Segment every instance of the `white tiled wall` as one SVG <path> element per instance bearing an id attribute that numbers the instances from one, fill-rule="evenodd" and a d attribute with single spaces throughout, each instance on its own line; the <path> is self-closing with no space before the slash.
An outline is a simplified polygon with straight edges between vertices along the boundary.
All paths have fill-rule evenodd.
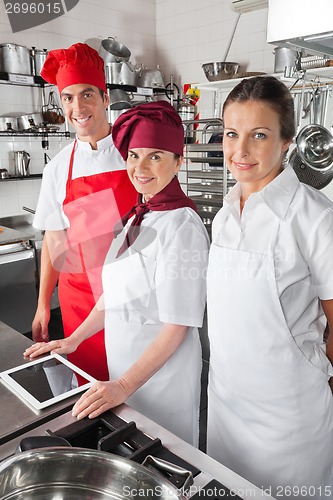
<path id="1" fill-rule="evenodd" d="M 13 34 L 4 7 L 4 3 L 0 2 L 0 43 L 11 42 L 31 47 L 51 49 L 68 46 L 76 42 L 86 42 L 98 50 L 100 43 L 100 38 L 115 37 L 132 51 L 131 62 L 153 68 L 159 64 L 168 83 L 171 73 L 180 87 L 185 83 L 203 82 L 205 78 L 201 67 L 202 63 L 222 60 L 238 15 L 230 9 L 228 0 L 80 0 L 78 4 L 64 16 L 38 27 Z M 264 71 L 271 72 L 273 67 L 273 48 L 265 43 L 267 9 L 241 15 L 228 58 L 241 63 L 243 71 Z M 40 180 L 0 181 L 0 216 L 21 213 L 23 204 L 32 208 L 36 206 Z M 35 111 L 41 105 L 39 92 L 28 88 L 0 85 L 0 115 L 9 112 L 26 112 Z M 40 139 L 32 139 L 21 142 L 0 138 L 0 154 L 1 166 L 11 171 L 13 167 L 13 150 L 26 149 L 31 155 L 31 173 L 42 172 L 44 161 L 44 151 L 41 147 Z M 203 92 L 200 101 L 200 113 L 204 116 L 212 116 L 212 95 Z M 50 148 L 47 152 L 51 158 L 65 143 L 58 143 L 56 139 L 50 139 Z"/>

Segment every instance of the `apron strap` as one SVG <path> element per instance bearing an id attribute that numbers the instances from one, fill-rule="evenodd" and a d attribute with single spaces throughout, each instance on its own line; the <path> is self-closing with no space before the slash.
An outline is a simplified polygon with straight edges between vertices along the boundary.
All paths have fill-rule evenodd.
<path id="1" fill-rule="evenodd" d="M 67 180 L 66 187 L 66 195 L 67 193 L 69 188 L 72 180 L 72 176 L 74 159 L 74 155 L 77 143 L 77 139 L 75 139 L 72 150 L 69 163 L 69 167 Z"/>

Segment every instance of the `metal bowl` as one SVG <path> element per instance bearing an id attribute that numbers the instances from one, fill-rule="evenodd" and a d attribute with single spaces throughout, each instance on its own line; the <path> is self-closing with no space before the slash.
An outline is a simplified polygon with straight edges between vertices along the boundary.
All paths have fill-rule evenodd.
<path id="1" fill-rule="evenodd" d="M 301 129 L 296 139 L 298 152 L 302 160 L 315 169 L 322 171 L 328 170 L 332 166 L 333 160 L 333 136 L 325 127 L 315 124 L 310 124 Z"/>
<path id="2" fill-rule="evenodd" d="M 240 64 L 235 62 L 209 62 L 211 63 L 206 63 L 202 65 L 203 70 L 208 81 L 216 81 L 228 79 L 232 78 L 238 71 L 240 67 Z"/>

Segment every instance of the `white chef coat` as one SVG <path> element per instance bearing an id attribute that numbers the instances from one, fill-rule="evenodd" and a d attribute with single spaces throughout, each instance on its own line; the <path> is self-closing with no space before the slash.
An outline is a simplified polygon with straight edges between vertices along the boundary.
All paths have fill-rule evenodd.
<path id="1" fill-rule="evenodd" d="M 224 205 L 214 219 L 212 227 L 212 242 L 218 245 L 241 250 L 249 250 L 254 252 L 263 253 L 267 245 L 268 229 L 276 216 L 282 221 L 274 249 L 277 289 L 286 321 L 296 342 L 304 353 L 311 361 L 325 370 L 329 375 L 333 376 L 333 369 L 325 354 L 325 347 L 322 341 L 322 334 L 325 328 L 326 322 L 322 309 L 318 307 L 317 296 L 322 300 L 333 299 L 333 204 L 323 193 L 300 182 L 291 166 L 287 166 L 284 171 L 260 192 L 251 194 L 240 217 L 239 207 L 240 193 L 240 184 L 236 184 L 224 199 Z"/>
<path id="2" fill-rule="evenodd" d="M 188 207 L 159 212 L 155 211 L 145 214 L 139 236 L 131 247 L 118 259 L 114 259 L 132 219 L 129 220 L 124 230 L 114 241 L 105 262 L 103 273 L 103 284 L 105 304 L 105 338 L 110 378 L 114 379 L 122 375 L 139 357 L 160 332 L 164 323 L 185 325 L 190 327 L 188 336 L 174 354 L 157 373 L 128 399 L 128 404 L 145 415 L 192 444 L 198 445 L 201 360 L 201 346 L 197 327 L 201 327 L 205 308 L 206 290 L 205 283 L 209 238 L 202 222 L 197 214 Z"/>
<path id="3" fill-rule="evenodd" d="M 73 142 L 71 142 L 50 161 L 44 168 L 42 184 L 33 224 L 35 228 L 43 230 L 60 230 L 69 227 L 69 223 L 67 218 L 63 211 L 63 204 L 66 194 L 66 184 L 71 153 L 73 148 Z M 118 170 L 125 170 L 126 166 L 118 151 L 114 146 L 111 134 L 97 142 L 97 150 L 93 150 L 88 142 L 85 142 L 78 139 L 75 151 L 72 179 Z"/>
<path id="4" fill-rule="evenodd" d="M 252 194 L 246 202 L 240 218 L 240 187 L 237 183 L 224 200 L 224 205 L 213 221 L 213 238 L 208 269 L 208 328 L 211 345 L 208 410 L 208 453 L 260 487 L 274 487 L 272 495 L 282 497 L 325 498 L 324 488 L 333 488 L 333 399 L 327 380 L 333 375 L 332 365 L 326 356 L 323 335 L 326 322 L 318 297 L 324 300 L 333 299 L 333 204 L 321 193 L 299 182 L 292 168 L 288 167 L 262 190 Z"/>

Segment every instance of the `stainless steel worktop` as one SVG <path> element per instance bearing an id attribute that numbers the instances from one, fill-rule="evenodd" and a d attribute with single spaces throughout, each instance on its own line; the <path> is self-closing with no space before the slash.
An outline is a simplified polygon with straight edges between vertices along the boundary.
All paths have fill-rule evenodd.
<path id="1" fill-rule="evenodd" d="M 71 409 L 78 396 L 74 396 L 43 410 L 37 410 L 32 407 L 21 399 L 0 380 L 0 399 L 1 403 L 0 430 L 0 445 L 17 435 L 22 434 L 39 425 L 50 420 L 56 416 L 60 415 Z M 4 323 L 0 320 L 0 342 L 1 346 L 0 353 L 0 371 L 4 371 L 11 368 L 28 362 L 23 356 L 23 351 L 33 342 Z"/>

